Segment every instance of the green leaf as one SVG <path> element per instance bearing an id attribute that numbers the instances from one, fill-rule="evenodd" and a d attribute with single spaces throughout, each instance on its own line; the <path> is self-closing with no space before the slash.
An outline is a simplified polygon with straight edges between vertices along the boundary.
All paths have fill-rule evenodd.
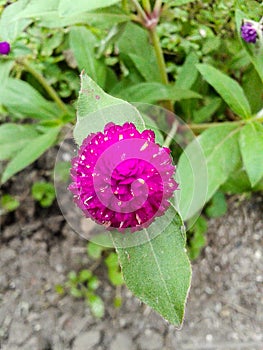
<path id="1" fill-rule="evenodd" d="M 227 203 L 225 197 L 225 196 L 221 191 L 217 191 L 213 196 L 208 206 L 207 206 L 205 211 L 206 215 L 210 217 L 210 218 L 214 218 L 222 216 L 227 212 Z"/>
<path id="2" fill-rule="evenodd" d="M 92 272 L 90 270 L 84 269 L 80 271 L 79 274 L 79 281 L 82 282 L 82 283 L 87 281 L 91 279 L 92 275 Z"/>
<path id="3" fill-rule="evenodd" d="M 32 187 L 31 191 L 32 195 L 33 198 L 39 202 L 42 207 L 47 207 L 51 206 L 54 200 L 56 195 L 55 193 L 55 189 L 53 184 L 48 182 L 35 182 Z"/>
<path id="4" fill-rule="evenodd" d="M 85 70 L 88 75 L 98 84 L 103 88 L 105 84 L 106 74 L 106 66 L 103 61 L 97 59 L 95 55 L 95 44 L 98 42 L 96 38 L 89 30 L 84 27 L 74 27 L 70 29 L 69 39 L 70 47 L 74 54 L 76 60 L 78 64 L 79 71 Z"/>
<path id="5" fill-rule="evenodd" d="M 6 123 L 0 126 L 0 160 L 6 160 L 11 158 L 17 152 L 39 135 L 33 125 L 22 125 L 10 123 Z"/>
<path id="6" fill-rule="evenodd" d="M 160 234 L 151 240 L 151 237 L 154 233 L 151 226 L 140 233 L 144 236 L 146 243 L 137 246 L 129 247 L 125 247 L 125 239 L 117 238 L 113 234 L 113 239 L 119 259 L 125 281 L 128 287 L 138 298 L 158 312 L 167 320 L 176 326 L 180 326 L 183 320 L 186 300 L 189 289 L 191 277 L 191 267 L 185 249 L 185 234 L 182 220 L 173 207 L 170 207 L 164 216 L 157 218 L 154 227 L 155 231 L 159 229 Z M 167 227 L 167 219 L 170 223 Z"/>
<path id="7" fill-rule="evenodd" d="M 177 166 L 176 179 L 179 184 L 180 190 L 175 192 L 175 201 L 178 205 L 180 213 L 184 220 L 189 219 L 201 209 L 210 199 L 220 186 L 226 181 L 229 176 L 236 168 L 240 160 L 240 155 L 238 141 L 240 128 L 225 122 L 222 126 L 217 126 L 206 130 L 196 139 L 187 146 L 180 158 Z"/>
<path id="8" fill-rule="evenodd" d="M 259 123 L 255 122 L 253 123 L 249 123 L 242 128 L 239 141 L 243 162 L 251 183 L 253 188 L 257 182 L 262 178 L 263 174 L 263 126 Z"/>
<path id="9" fill-rule="evenodd" d="M 87 253 L 90 257 L 94 259 L 98 259 L 100 258 L 102 253 L 105 249 L 103 246 L 96 244 L 92 242 L 89 242 L 87 246 Z"/>
<path id="10" fill-rule="evenodd" d="M 195 98 L 202 98 L 199 94 L 195 92 L 190 90 L 180 89 L 173 85 L 165 85 L 160 83 L 150 82 L 152 83 L 143 82 L 145 83 L 140 83 L 127 88 L 116 95 L 120 97 L 131 102 L 135 102 L 154 103 L 158 101 L 165 100 L 179 101 L 181 100 Z"/>
<path id="11" fill-rule="evenodd" d="M 6 88 L 5 89 L 0 96 L 0 104 L 4 105 L 13 115 L 23 117 L 30 117 L 36 119 L 45 119 L 58 118 L 60 112 L 59 111 L 55 103 L 48 101 L 42 97 L 42 95 L 29 84 L 26 82 L 17 79 L 9 78 L 6 84 Z"/>
<path id="12" fill-rule="evenodd" d="M 98 288 L 100 283 L 97 277 L 96 276 L 92 276 L 89 280 L 88 285 L 89 289 L 94 291 L 95 290 Z"/>
<path id="13" fill-rule="evenodd" d="M 32 21 L 31 19 L 23 18 L 17 18 L 17 14 L 22 12 L 24 8 L 28 2 L 28 0 L 21 0 L 12 4 L 8 4 L 1 15 L 0 20 L 0 26 L 1 40 L 12 42 L 17 38 Z"/>
<path id="14" fill-rule="evenodd" d="M 1 206 L 5 211 L 9 212 L 13 211 L 19 207 L 20 203 L 18 200 L 17 200 L 12 196 L 8 194 L 4 194 L 1 198 L 0 202 Z"/>
<path id="15" fill-rule="evenodd" d="M 251 115 L 251 111 L 249 103 L 245 95 L 243 90 L 239 84 L 234 80 L 210 65 L 204 64 L 195 65 L 199 71 L 207 82 L 214 88 L 225 101 L 234 112 L 239 116 L 243 118 L 249 118 Z"/>
<path id="16" fill-rule="evenodd" d="M 192 227 L 190 228 L 190 232 L 192 233 L 189 244 L 188 250 L 190 259 L 193 260 L 197 258 L 200 254 L 202 249 L 205 245 L 206 244 L 206 240 L 205 233 L 207 232 L 208 224 L 207 226 L 207 222 L 201 215 L 196 221 Z M 188 226 L 191 226 L 191 222 L 189 223 L 190 225 Z"/>
<path id="17" fill-rule="evenodd" d="M 146 81 L 154 81 L 161 82 L 161 78 L 158 67 L 156 56 L 152 45 L 149 40 L 148 32 L 144 29 L 137 25 L 133 23 L 128 23 L 123 33 L 117 43 L 120 53 L 125 65 L 127 64 L 125 57 L 127 56 L 133 63 L 136 68 L 140 73 Z"/>
<path id="18" fill-rule="evenodd" d="M 84 12 L 90 11 L 101 8 L 110 6 L 119 2 L 121 0 L 76 0 L 73 2 L 70 0 L 60 0 L 59 7 L 59 16 L 70 16 Z"/>
<path id="19" fill-rule="evenodd" d="M 246 18 L 247 16 L 245 13 L 238 9 L 237 8 L 235 17 L 236 23 L 237 33 L 239 38 L 242 45 L 249 57 L 251 62 L 254 66 L 257 71 L 259 76 L 260 76 L 262 83 L 263 81 L 263 68 L 262 51 L 262 47 L 259 49 L 254 48 L 254 45 L 250 43 L 245 42 L 241 37 L 240 34 L 240 29 L 242 24 L 242 20 Z"/>
<path id="20" fill-rule="evenodd" d="M 58 134 L 61 128 L 53 128 L 44 134 L 34 139 L 28 144 L 19 151 L 13 159 L 9 162 L 2 175 L 1 182 L 4 183 L 12 176 L 26 167 L 40 157 L 47 149 L 53 145 L 56 140 Z"/>
<path id="21" fill-rule="evenodd" d="M 89 77 L 85 73 L 81 73 L 81 87 L 77 107 L 77 123 L 74 130 L 74 137 L 78 145 L 81 145 L 83 139 L 93 132 L 103 131 L 104 128 L 107 123 L 112 122 L 118 124 L 122 124 L 128 121 L 135 123 L 139 127 L 144 128 L 145 124 L 143 119 L 135 107 L 134 107 L 125 101 L 113 97 L 107 94 Z"/>
<path id="22" fill-rule="evenodd" d="M 216 98 L 210 99 L 209 103 L 200 109 L 196 111 L 195 109 L 193 112 L 193 118 L 195 123 L 200 123 L 209 121 L 213 115 L 221 105 L 221 98 L 220 98 L 214 97 Z"/>
<path id="23" fill-rule="evenodd" d="M 94 316 L 98 318 L 102 318 L 104 315 L 105 310 L 104 309 L 104 304 L 101 298 L 98 296 L 94 294 L 89 293 L 88 296 L 88 304 L 90 307 L 91 311 Z"/>
<path id="24" fill-rule="evenodd" d="M 9 74 L 14 64 L 14 61 L 8 60 L 5 61 L 1 60 L 0 61 L 0 79 L 1 83 L 0 88 L 0 95 L 3 93 L 6 88 L 6 86 L 8 79 Z"/>
<path id="25" fill-rule="evenodd" d="M 199 62 L 198 57 L 195 52 L 191 52 L 187 57 L 177 77 L 175 86 L 178 88 L 183 89 L 191 89 L 192 86 L 196 80 L 198 76 L 198 71 L 195 65 Z"/>

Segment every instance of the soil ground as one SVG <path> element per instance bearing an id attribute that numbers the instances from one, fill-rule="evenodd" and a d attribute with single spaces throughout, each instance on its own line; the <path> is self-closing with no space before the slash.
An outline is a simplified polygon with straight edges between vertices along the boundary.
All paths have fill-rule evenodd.
<path id="1" fill-rule="evenodd" d="M 123 286 L 122 291 L 123 305 L 118 309 L 114 308 L 113 301 L 116 291 L 108 282 L 103 265 L 96 270 L 104 278 L 98 292 L 106 304 L 106 314 L 102 320 L 95 319 L 83 301 L 78 301 L 67 295 L 62 297 L 55 292 L 54 286 L 59 283 L 63 284 L 69 271 L 88 267 L 91 263 L 86 254 L 86 241 L 74 232 L 65 221 L 56 203 L 46 210 L 42 208 L 29 196 L 32 182 L 51 177 L 55 149 L 51 150 L 30 168 L 20 173 L 3 188 L 3 192 L 20 197 L 21 205 L 15 212 L 2 216 L 2 222 L 0 240 L 0 349 L 7 350 L 127 350 L 240 350 L 263 350 L 262 324 L 263 306 L 262 288 L 263 274 L 262 248 L 263 244 L 263 225 L 262 218 L 263 200 L 260 195 L 255 195 L 251 198 L 231 197 L 228 202 L 228 213 L 223 217 L 209 221 L 206 247 L 199 258 L 193 264 L 193 280 L 186 311 L 184 326 L 180 332 L 171 326 L 152 310 L 141 303 Z"/>

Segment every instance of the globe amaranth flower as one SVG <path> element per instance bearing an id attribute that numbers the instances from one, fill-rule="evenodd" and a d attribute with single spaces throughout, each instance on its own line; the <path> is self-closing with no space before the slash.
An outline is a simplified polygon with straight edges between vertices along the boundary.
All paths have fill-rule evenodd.
<path id="1" fill-rule="evenodd" d="M 161 146 L 155 142 L 155 133 L 151 130 L 138 131 L 134 124 L 128 122 L 121 126 L 110 123 L 105 126 L 104 131 L 89 135 L 83 142 L 76 157 L 72 161 L 72 167 L 71 172 L 72 182 L 69 187 L 74 196 L 74 201 L 82 210 L 87 218 L 95 220 L 98 224 L 102 224 L 109 230 L 114 228 L 121 232 L 129 228 L 133 232 L 149 226 L 154 221 L 155 217 L 163 215 L 170 205 L 169 200 L 178 186 L 173 177 L 176 168 L 172 164 L 172 160 L 169 149 Z"/>
<path id="2" fill-rule="evenodd" d="M 244 22 L 244 23 L 241 27 L 241 36 L 243 39 L 244 40 L 249 43 L 256 43 L 256 42 L 258 38 L 258 34 L 256 29 L 254 25 L 250 22 Z"/>
<path id="3" fill-rule="evenodd" d="M 8 42 L 4 41 L 2 42 L 0 42 L 0 55 L 8 55 L 10 51 L 11 50 L 10 45 Z"/>

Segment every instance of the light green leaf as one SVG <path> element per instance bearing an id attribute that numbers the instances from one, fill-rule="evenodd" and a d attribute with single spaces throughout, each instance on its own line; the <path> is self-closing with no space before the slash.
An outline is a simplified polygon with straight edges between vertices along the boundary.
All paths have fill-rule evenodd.
<path id="1" fill-rule="evenodd" d="M 137 109 L 125 101 L 118 99 L 107 94 L 88 76 L 83 72 L 81 75 L 81 88 L 78 101 L 77 110 L 77 123 L 74 130 L 74 137 L 78 145 L 81 145 L 83 139 L 87 137 L 90 133 L 95 132 L 102 131 L 107 123 L 112 122 L 119 124 L 123 124 L 128 121 L 136 124 L 140 128 L 145 127 L 144 121 Z"/>
<path id="2" fill-rule="evenodd" d="M 28 2 L 28 0 L 21 0 L 11 4 L 10 4 L 6 7 L 1 15 L 0 20 L 0 26 L 1 40 L 10 41 L 8 42 L 13 42 L 33 20 L 26 18 L 17 18 L 17 14 L 22 12 L 24 8 Z"/>
<path id="3" fill-rule="evenodd" d="M 204 64 L 197 64 L 197 68 L 204 78 L 219 94 L 236 114 L 243 118 L 249 118 L 251 115 L 251 109 L 248 101 L 241 86 L 234 80 L 210 65 Z"/>
<path id="4" fill-rule="evenodd" d="M 29 84 L 21 80 L 10 78 L 7 81 L 5 90 L 1 93 L 0 98 L 0 104 L 4 105 L 13 115 L 20 117 L 30 117 L 36 119 L 51 119 L 58 118 L 60 113 L 55 103 L 48 101 L 42 97 L 42 95 Z"/>
<path id="5" fill-rule="evenodd" d="M 46 133 L 34 139 L 18 152 L 14 158 L 9 162 L 2 175 L 1 182 L 4 183 L 12 176 L 26 167 L 40 157 L 48 148 L 52 146 L 55 141 L 60 130 L 60 128 L 52 128 Z"/>
<path id="6" fill-rule="evenodd" d="M 222 101 L 221 98 L 219 98 L 215 97 L 210 99 L 207 105 L 196 111 L 195 109 L 193 112 L 193 118 L 195 123 L 200 123 L 209 121 L 213 115 L 217 110 L 220 106 Z"/>
<path id="7" fill-rule="evenodd" d="M 263 175 L 263 126 L 259 123 L 255 122 L 253 123 L 249 123 L 242 128 L 239 141 L 243 162 L 251 184 L 253 188 L 262 177 Z"/>
<path id="8" fill-rule="evenodd" d="M 198 71 L 195 65 L 199 62 L 198 57 L 195 52 L 191 52 L 187 57 L 176 80 L 176 82 L 175 86 L 178 88 L 185 89 L 191 89 L 192 86 L 196 80 L 198 76 Z"/>
<path id="9" fill-rule="evenodd" d="M 154 103 L 158 101 L 165 100 L 179 101 L 181 100 L 195 98 L 202 98 L 199 94 L 193 91 L 179 88 L 173 85 L 165 85 L 160 83 L 150 82 L 152 83 L 143 82 L 145 83 L 140 83 L 127 88 L 125 90 L 118 92 L 117 96 L 122 98 L 131 102 L 135 102 Z"/>
<path id="10" fill-rule="evenodd" d="M 106 75 L 106 66 L 103 61 L 97 59 L 95 55 L 95 44 L 98 42 L 94 35 L 87 29 L 84 27 L 73 27 L 70 31 L 69 39 L 70 47 L 74 54 L 76 60 L 78 64 L 79 71 L 85 70 L 87 74 L 101 86 L 104 87 L 105 83 Z"/>
<path id="11" fill-rule="evenodd" d="M 178 203 L 179 211 L 184 220 L 188 219 L 198 212 L 217 190 L 227 179 L 231 173 L 235 170 L 240 160 L 240 155 L 238 143 L 239 133 L 240 129 L 230 123 L 225 123 L 220 126 L 216 126 L 205 131 L 196 139 L 187 146 L 180 158 L 177 166 L 176 179 L 179 184 L 180 190 L 175 192 L 176 203 Z"/>
<path id="12" fill-rule="evenodd" d="M 23 125 L 8 123 L 6 123 L 0 126 L 0 160 L 6 160 L 11 158 L 16 152 L 20 150 L 28 143 L 39 135 L 36 130 L 34 126 L 30 125 Z"/>
<path id="13" fill-rule="evenodd" d="M 8 60 L 0 60 L 0 79 L 1 83 L 0 88 L 0 97 L 6 88 L 6 82 L 7 84 L 9 74 L 14 64 L 14 61 Z"/>
<path id="14" fill-rule="evenodd" d="M 84 12 L 86 12 L 101 8 L 110 6 L 119 2 L 121 0 L 76 0 L 73 2 L 70 0 L 60 0 L 59 7 L 59 15 L 62 16 L 70 16 Z"/>
<path id="15" fill-rule="evenodd" d="M 159 228 L 160 234 L 151 240 L 151 238 L 154 233 L 151 226 L 141 232 L 146 243 L 132 247 L 126 247 L 124 242 L 122 246 L 122 237 L 116 238 L 113 234 L 113 239 L 119 259 L 125 281 L 129 289 L 142 301 L 159 313 L 172 324 L 180 327 L 183 321 L 185 305 L 190 285 L 191 277 L 191 269 L 189 260 L 186 253 L 185 246 L 184 226 L 180 217 L 173 207 L 170 207 L 164 216 L 157 218 L 154 227 L 155 232 Z M 171 214 L 173 218 L 168 226 L 165 221 Z"/>

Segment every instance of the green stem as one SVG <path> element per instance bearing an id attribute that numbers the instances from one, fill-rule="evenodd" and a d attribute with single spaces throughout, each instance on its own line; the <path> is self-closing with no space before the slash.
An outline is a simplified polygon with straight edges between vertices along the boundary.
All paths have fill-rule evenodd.
<path id="1" fill-rule="evenodd" d="M 177 131 L 179 125 L 177 121 L 174 121 L 174 122 L 171 129 L 166 138 L 163 144 L 163 147 L 167 147 L 167 149 L 170 145 Z"/>
<path id="2" fill-rule="evenodd" d="M 122 0 L 122 7 L 125 13 L 126 11 L 128 14 L 129 11 L 128 4 L 127 0 Z"/>
<path id="3" fill-rule="evenodd" d="M 156 0 L 154 7 L 154 12 L 159 13 L 160 13 L 162 6 L 162 0 Z"/>
<path id="4" fill-rule="evenodd" d="M 148 21 L 148 20 L 147 16 L 145 12 L 138 1 L 139 0 L 131 0 L 133 3 L 138 13 L 142 18 L 144 21 Z"/>
<path id="5" fill-rule="evenodd" d="M 146 13 L 150 14 L 151 12 L 151 5 L 149 0 L 142 0 L 142 4 L 144 9 L 146 12 Z"/>
<path id="6" fill-rule="evenodd" d="M 64 114 L 68 114 L 69 113 L 67 108 L 54 89 L 49 84 L 43 76 L 38 72 L 29 64 L 25 61 L 18 61 L 19 64 L 23 66 L 26 71 L 28 72 L 39 82 L 49 95 L 56 103 L 61 110 Z"/>
<path id="7" fill-rule="evenodd" d="M 150 37 L 153 44 L 154 49 L 156 56 L 160 74 L 161 75 L 161 79 L 163 84 L 168 85 L 169 83 L 168 77 L 167 75 L 165 62 L 158 34 L 156 30 L 156 28 L 150 28 L 149 31 Z M 165 106 L 168 110 L 173 111 L 173 105 L 171 101 L 165 101 Z"/>

